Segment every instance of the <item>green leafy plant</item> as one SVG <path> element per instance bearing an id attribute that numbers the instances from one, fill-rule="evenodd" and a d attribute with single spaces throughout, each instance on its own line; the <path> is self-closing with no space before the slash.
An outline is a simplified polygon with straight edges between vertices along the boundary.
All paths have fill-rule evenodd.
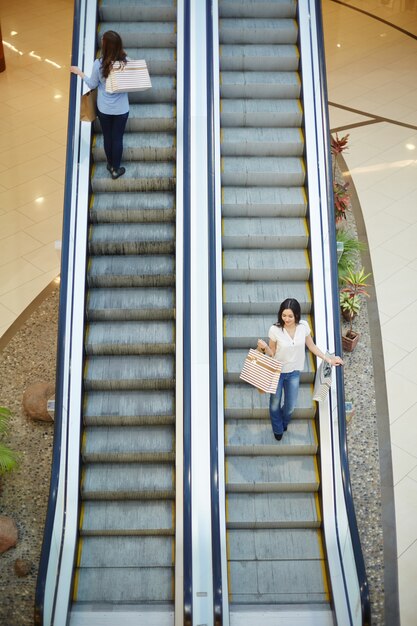
<path id="1" fill-rule="evenodd" d="M 369 285 L 366 281 L 371 274 L 369 273 L 365 274 L 365 270 L 363 266 L 354 272 L 352 268 L 348 268 L 346 275 L 343 276 L 342 281 L 344 285 L 339 293 L 343 294 L 347 294 L 343 296 L 344 306 L 345 311 L 349 306 L 353 311 L 353 308 L 357 308 L 357 313 L 360 309 L 361 304 L 360 299 L 362 297 L 369 297 L 369 293 L 365 290 Z M 347 335 L 352 336 L 352 325 L 354 314 L 350 318 L 350 327 Z"/>
<path id="2" fill-rule="evenodd" d="M 330 147 L 331 153 L 333 157 L 333 180 L 335 180 L 336 169 L 337 161 L 338 156 L 348 149 L 348 145 L 349 133 L 341 138 L 339 138 L 337 132 L 335 137 L 331 136 L 331 142 Z"/>
<path id="3" fill-rule="evenodd" d="M 18 466 L 19 457 L 18 453 L 14 452 L 6 445 L 0 441 L 0 474 L 10 471 Z M 0 437 L 8 432 L 10 422 L 11 414 L 10 410 L 6 407 L 0 406 Z"/>
<path id="4" fill-rule="evenodd" d="M 353 268 L 356 261 L 358 253 L 366 248 L 366 245 L 358 240 L 355 234 L 351 230 L 344 228 L 338 228 L 336 231 L 336 241 L 342 244 L 343 249 L 341 255 L 338 260 L 338 269 L 339 281 L 342 281 L 343 276 L 345 276 L 349 268 Z"/>

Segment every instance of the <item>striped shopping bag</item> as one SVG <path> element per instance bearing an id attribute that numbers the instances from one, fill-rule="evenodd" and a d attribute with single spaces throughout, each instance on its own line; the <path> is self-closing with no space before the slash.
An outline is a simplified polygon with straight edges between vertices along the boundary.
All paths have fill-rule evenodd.
<path id="1" fill-rule="evenodd" d="M 269 393 L 275 393 L 277 389 L 282 365 L 282 363 L 254 349 L 250 349 L 244 363 L 243 368 L 240 374 L 240 379 L 256 387 L 259 391 Z"/>
<path id="2" fill-rule="evenodd" d="M 143 91 L 152 87 L 151 80 L 148 72 L 147 65 L 145 60 L 131 60 L 129 59 L 124 62 L 115 62 L 106 80 L 106 92 L 111 93 L 130 92 Z"/>
<path id="3" fill-rule="evenodd" d="M 316 374 L 313 395 L 313 400 L 317 402 L 323 402 L 327 397 L 332 384 L 332 366 L 328 363 L 326 361 L 322 361 L 318 369 Z M 326 357 L 333 356 L 326 352 Z"/>

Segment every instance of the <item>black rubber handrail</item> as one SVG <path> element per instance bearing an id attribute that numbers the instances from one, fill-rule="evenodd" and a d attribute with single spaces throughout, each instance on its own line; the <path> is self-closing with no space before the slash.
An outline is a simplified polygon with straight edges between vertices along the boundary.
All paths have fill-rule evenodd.
<path id="1" fill-rule="evenodd" d="M 217 280 L 221 280 L 221 276 L 217 277 L 216 270 L 216 223 L 215 190 L 215 131 L 214 108 L 213 20 L 213 0 L 206 0 L 207 81 L 207 137 L 208 189 L 208 239 L 209 261 L 209 358 L 210 412 L 210 467 L 212 554 L 213 598 L 213 620 L 214 626 L 222 626 L 223 620 L 222 581 L 219 498 L 218 417 L 218 392 L 217 369 L 218 365 L 217 350 L 217 305 L 216 290 Z"/>
<path id="2" fill-rule="evenodd" d="M 335 216 L 333 197 L 333 188 L 330 143 L 330 128 L 327 102 L 328 98 L 324 46 L 324 37 L 321 4 L 320 0 L 315 0 L 317 20 L 317 37 L 319 61 L 320 84 L 322 91 L 321 95 L 323 126 L 323 139 L 325 148 L 326 160 L 327 200 L 331 261 L 332 297 L 334 314 L 334 342 L 337 355 L 342 353 L 340 317 L 337 313 L 340 309 L 337 261 Z M 371 626 L 371 610 L 369 588 L 363 554 L 358 529 L 351 486 L 347 447 L 344 383 L 342 368 L 335 368 L 337 384 L 337 398 L 339 425 L 339 435 L 342 479 L 348 520 L 359 584 L 361 598 L 362 626 Z"/>
<path id="3" fill-rule="evenodd" d="M 71 73 L 70 83 L 65 178 L 63 211 L 62 243 L 60 277 L 60 298 L 59 302 L 56 368 L 54 435 L 51 466 L 50 486 L 46 517 L 35 592 L 34 621 L 35 626 L 43 625 L 44 612 L 45 588 L 56 507 L 60 470 L 62 423 L 63 392 L 64 382 L 63 376 L 64 368 L 65 345 L 71 339 L 66 336 L 68 283 L 68 273 L 70 242 L 70 230 L 72 195 L 72 177 L 74 158 L 74 138 L 78 121 L 76 117 L 77 91 L 77 77 Z M 80 38 L 80 0 L 74 0 L 74 10 L 71 64 L 76 65 L 78 61 L 78 57 Z"/>
<path id="4" fill-rule="evenodd" d="M 184 577 L 183 581 L 184 609 L 184 626 L 192 626 L 193 603 L 192 598 L 192 557 L 191 478 L 191 318 L 191 266 L 190 262 L 191 246 L 190 220 L 191 216 L 190 178 L 191 128 L 190 99 L 190 0 L 184 0 L 184 88 L 183 97 L 184 103 L 183 136 L 184 140 L 183 151 L 183 229 L 184 233 L 183 256 L 183 415 L 184 466 L 183 483 L 184 508 L 183 513 L 183 540 L 184 544 L 183 553 Z"/>

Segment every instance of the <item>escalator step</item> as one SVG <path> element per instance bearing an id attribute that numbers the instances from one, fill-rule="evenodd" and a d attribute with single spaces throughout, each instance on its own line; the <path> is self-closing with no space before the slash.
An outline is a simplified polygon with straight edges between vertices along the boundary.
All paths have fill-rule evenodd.
<path id="1" fill-rule="evenodd" d="M 248 384 L 243 384 L 237 385 L 227 384 L 225 387 L 225 417 L 228 419 L 265 419 L 269 418 L 269 394 L 262 394 L 258 392 L 256 388 Z M 311 419 L 315 416 L 316 410 L 316 405 L 312 399 L 312 386 L 308 384 L 301 384 L 300 387 L 296 407 L 293 415 L 293 419 L 301 418 L 304 419 Z"/>
<path id="2" fill-rule="evenodd" d="M 226 315 L 252 315 L 257 313 L 263 315 L 270 313 L 271 316 L 276 316 L 280 300 L 280 296 L 283 290 L 282 283 L 269 281 L 270 282 L 245 282 L 240 281 L 236 282 L 225 282 L 223 285 L 223 310 Z M 294 298 L 291 288 L 286 291 Z M 226 340 L 225 345 L 230 345 Z"/>
<path id="3" fill-rule="evenodd" d="M 149 288 L 134 288 L 126 289 L 120 288 L 118 289 L 90 289 L 87 293 L 86 312 L 88 321 L 104 321 L 152 320 L 174 320 L 174 302 L 175 298 L 174 291 L 168 288 L 153 289 Z"/>
<path id="4" fill-rule="evenodd" d="M 301 92 L 301 85 L 298 73 L 294 72 L 229 72 L 223 71 L 220 76 L 220 92 L 221 98 L 228 98 L 239 99 L 243 98 L 264 99 L 279 99 L 283 98 L 294 99 L 299 99 Z"/>
<path id="5" fill-rule="evenodd" d="M 275 186 L 281 184 L 287 186 L 300 186 L 304 184 L 305 176 L 305 169 L 304 162 L 301 158 L 293 157 L 226 157 L 221 158 L 222 183 L 224 186 L 231 185 L 252 186 L 256 185 L 263 186 Z"/>
<path id="6" fill-rule="evenodd" d="M 310 264 L 307 252 L 305 249 L 282 250 L 278 249 L 273 250 L 264 248 L 261 250 L 234 249 L 227 249 L 223 251 L 223 280 L 228 281 L 265 281 L 269 280 L 274 281 L 305 281 L 309 280 L 310 274 Z"/>
<path id="7" fill-rule="evenodd" d="M 130 223 L 117 223 L 115 224 L 94 224 L 90 226 L 89 233 L 89 251 L 91 255 L 117 255 L 156 254 L 170 254 L 174 252 L 175 248 L 175 228 L 173 224 L 167 223 L 142 223 L 138 224 Z"/>
<path id="8" fill-rule="evenodd" d="M 174 468 L 171 464 L 117 463 L 97 463 L 86 466 L 83 470 L 83 475 L 81 485 L 81 495 L 83 500 L 117 501 L 124 500 L 150 500 L 171 499 L 175 498 Z"/>
<path id="9" fill-rule="evenodd" d="M 116 427 L 89 427 L 84 430 L 81 453 L 84 463 L 106 463 L 117 462 L 121 463 L 140 462 L 162 462 L 175 460 L 175 448 L 174 431 L 172 427 L 162 425 L 158 426 Z"/>
<path id="10" fill-rule="evenodd" d="M 246 0 L 222 0 L 219 4 L 219 15 L 222 17 L 276 17 L 283 17 L 281 18 L 295 17 L 296 13 L 296 4 L 295 0 L 258 0 L 250 2 Z"/>
<path id="11" fill-rule="evenodd" d="M 233 492 L 257 493 L 268 492 L 316 492 L 319 487 L 319 478 L 316 459 L 312 456 L 298 455 L 287 455 L 275 456 L 252 457 L 244 456 L 228 456 L 226 462 L 227 485 L 226 489 L 228 493 Z"/>
<path id="12" fill-rule="evenodd" d="M 92 196 L 90 207 L 90 220 L 94 223 L 118 223 L 123 222 L 128 223 L 135 222 L 139 223 L 148 222 L 170 222 L 175 220 L 175 199 L 174 194 L 169 192 L 129 193 L 108 193 L 97 193 Z"/>
<path id="13" fill-rule="evenodd" d="M 174 160 L 176 155 L 175 136 L 173 133 L 153 132 L 137 132 L 131 131 L 125 134 L 123 144 L 123 162 L 128 163 L 132 161 L 141 161 L 160 162 Z M 106 161 L 103 138 L 103 134 L 96 134 L 94 140 L 92 149 L 94 162 Z"/>
<path id="14" fill-rule="evenodd" d="M 103 32 L 110 30 L 116 31 L 121 36 L 123 43 L 127 48 L 140 47 L 148 47 L 152 48 L 157 47 L 163 48 L 176 46 L 176 38 L 177 30 L 175 21 L 145 21 L 125 21 L 125 17 L 122 21 L 108 21 L 104 24 L 99 24 L 97 31 L 97 47 L 100 48 L 101 39 Z M 136 3 L 131 2 L 128 10 L 134 10 Z M 124 15 L 126 8 L 124 8 Z"/>
<path id="15" fill-rule="evenodd" d="M 96 356 L 87 358 L 85 362 L 84 385 L 86 390 L 137 390 L 144 389 L 154 390 L 171 389 L 175 386 L 174 375 L 174 359 L 172 355 L 156 356 L 131 356 Z"/>
<path id="16" fill-rule="evenodd" d="M 227 508 L 227 528 L 272 528 L 287 527 L 294 528 L 299 527 L 304 528 L 311 527 L 318 528 L 321 523 L 320 512 L 317 500 L 317 493 L 286 493 L 284 499 L 281 493 L 262 493 L 250 494 L 230 493 L 226 496 Z"/>
<path id="17" fill-rule="evenodd" d="M 176 20 L 176 0 L 142 0 L 138 2 L 134 0 L 117 0 L 117 3 L 113 0 L 101 0 L 99 7 L 99 11 L 100 19 L 104 21 L 116 20 L 126 20 L 127 15 L 130 20 L 136 22 L 147 21 Z"/>
<path id="18" fill-rule="evenodd" d="M 124 257 L 110 256 L 103 256 L 90 258 L 87 270 L 87 279 L 89 287 L 140 287 L 144 286 L 155 287 L 160 287 L 173 286 L 175 283 L 175 262 L 173 256 L 164 256 L 160 255 L 150 256 L 128 256 Z"/>
<path id="19" fill-rule="evenodd" d="M 248 349 L 226 349 L 224 353 L 224 370 L 225 382 L 230 383 L 241 383 L 239 376 L 243 366 L 244 360 L 248 354 Z M 301 383 L 314 383 L 315 369 L 312 354 L 306 349 L 306 354 L 304 370 L 301 374 Z"/>
<path id="20" fill-rule="evenodd" d="M 220 71 L 297 71 L 299 64 L 299 55 L 297 47 L 293 45 L 222 45 L 220 48 Z"/>
<path id="21" fill-rule="evenodd" d="M 248 19 L 235 17 L 232 19 L 224 18 L 220 19 L 219 24 L 220 44 L 227 44 L 295 44 L 297 40 L 298 32 L 297 22 L 293 19 L 258 19 L 254 18 Z"/>
<path id="22" fill-rule="evenodd" d="M 276 321 L 278 305 L 289 293 L 300 302 L 304 317 L 312 329 L 311 321 L 308 317 L 306 318 L 304 311 L 311 306 L 311 296 L 308 283 L 299 283 L 298 282 L 281 284 L 284 296 L 277 300 L 277 304 L 273 316 L 269 315 L 226 315 L 224 318 L 224 330 L 225 328 L 224 344 L 225 348 L 247 348 L 252 347 L 256 348 L 258 338 L 263 338 L 266 340 L 269 328 Z M 291 286 L 294 288 L 291 292 Z"/>
<path id="23" fill-rule="evenodd" d="M 221 110 L 220 112 L 222 128 L 243 126 L 250 127 L 291 127 L 296 128 L 301 126 L 303 113 L 300 101 L 296 99 L 249 99 L 249 100 L 225 98 L 221 100 Z"/>
<path id="24" fill-rule="evenodd" d="M 300 419 L 294 420 L 290 423 L 283 439 L 278 444 L 274 437 L 269 420 L 243 420 L 230 419 L 225 426 L 225 448 L 227 456 L 252 456 L 299 455 L 316 454 L 318 447 L 317 434 L 312 420 L 304 420 Z"/>
<path id="25" fill-rule="evenodd" d="M 152 603 L 173 601 L 174 597 L 173 588 L 173 567 L 140 568 L 136 567 L 128 568 L 119 568 L 83 568 L 76 571 L 76 585 L 74 593 L 75 600 L 79 602 L 110 603 L 119 604 L 125 602 Z"/>
<path id="26" fill-rule="evenodd" d="M 173 391 L 151 391 L 91 391 L 85 394 L 83 412 L 85 425 L 132 425 L 159 424 L 175 424 L 175 404 Z"/>
<path id="27" fill-rule="evenodd" d="M 267 128 L 263 127 L 259 128 L 244 128 L 225 128 L 221 130 L 221 150 L 223 156 L 256 156 L 260 157 L 281 156 L 302 156 L 304 149 L 304 140 L 300 129 L 296 128 Z"/>
<path id="28" fill-rule="evenodd" d="M 305 249 L 308 244 L 308 228 L 307 221 L 303 218 L 283 218 L 279 219 L 269 218 L 235 217 L 237 218 L 223 218 L 222 223 L 222 240 L 224 249 L 236 248 L 247 249 L 250 255 L 250 249 L 259 248 L 265 249 L 266 248 L 274 249 L 278 248 L 297 249 Z"/>
<path id="29" fill-rule="evenodd" d="M 224 217 L 289 217 L 305 217 L 307 208 L 307 202 L 304 189 L 300 187 L 233 187 L 229 186 L 222 189 L 222 212 Z"/>
<path id="30" fill-rule="evenodd" d="M 153 162 L 134 162 L 126 164 L 126 173 L 120 178 L 113 180 L 107 170 L 105 162 L 94 164 L 91 182 L 93 192 L 118 192 L 137 191 L 141 192 L 164 191 L 173 191 L 175 188 L 175 164 L 164 162 L 151 163 Z"/>
<path id="31" fill-rule="evenodd" d="M 80 531 L 82 536 L 143 535 L 173 535 L 175 530 L 174 502 L 170 501 L 144 501 L 139 505 L 135 502 L 100 502 L 90 501 L 84 503 L 81 516 L 82 524 Z"/>
<path id="32" fill-rule="evenodd" d="M 175 328 L 173 322 L 161 321 L 122 321 L 120 322 L 92 322 L 87 325 L 85 336 L 85 351 L 87 355 L 113 355 L 146 354 L 151 355 L 175 353 Z"/>
<path id="33" fill-rule="evenodd" d="M 174 566 L 173 557 L 173 538 L 161 536 L 115 537 L 83 537 L 82 542 L 82 548 L 79 568 L 114 568 L 125 567 L 125 569 L 146 567 L 150 570 L 155 567 L 170 567 Z"/>
<path id="34" fill-rule="evenodd" d="M 146 61 L 148 70 L 152 81 L 152 77 L 157 75 L 161 76 L 166 75 L 170 75 L 175 76 L 177 67 L 176 51 L 173 47 L 167 48 L 133 47 L 128 47 L 124 49 L 130 59 L 145 59 Z"/>

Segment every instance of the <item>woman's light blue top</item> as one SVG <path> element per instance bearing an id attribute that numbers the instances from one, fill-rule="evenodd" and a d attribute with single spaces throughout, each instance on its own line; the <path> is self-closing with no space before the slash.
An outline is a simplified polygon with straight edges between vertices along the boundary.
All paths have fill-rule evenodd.
<path id="1" fill-rule="evenodd" d="M 94 89 L 98 86 L 97 105 L 100 112 L 111 115 L 119 115 L 129 112 L 129 102 L 127 93 L 107 93 L 105 89 L 106 81 L 101 72 L 101 59 L 97 59 L 94 61 L 92 73 L 90 77 L 85 77 L 84 80 L 90 89 Z"/>

